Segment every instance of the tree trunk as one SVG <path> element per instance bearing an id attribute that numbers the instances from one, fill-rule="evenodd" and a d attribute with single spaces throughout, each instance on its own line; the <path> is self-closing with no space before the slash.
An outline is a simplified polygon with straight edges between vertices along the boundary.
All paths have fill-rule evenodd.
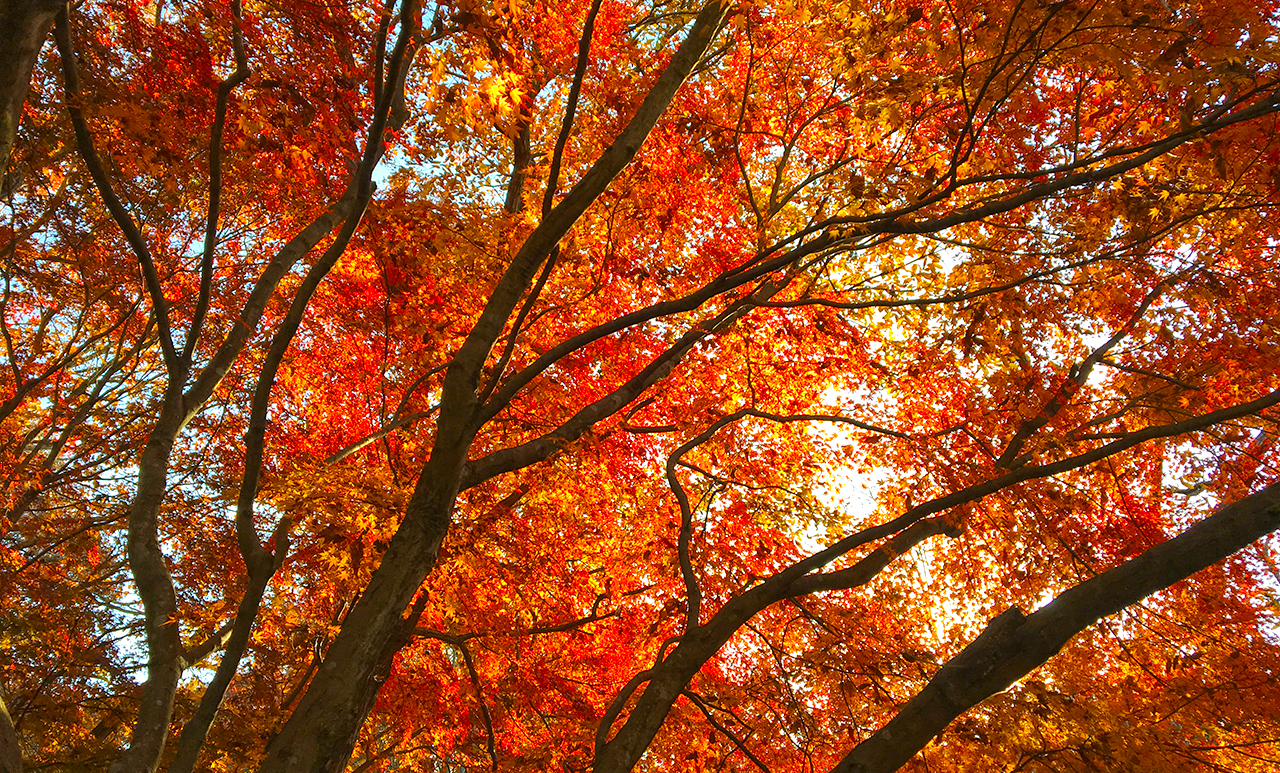
<path id="1" fill-rule="evenodd" d="M 547 255 L 634 156 L 710 44 L 728 8 L 715 0 L 703 6 L 686 36 L 624 130 L 526 240 L 499 281 L 475 325 L 450 365 L 444 380 L 435 445 L 406 510 L 406 514 L 370 582 L 347 617 L 310 685 L 278 736 L 268 746 L 259 773 L 342 773 L 407 627 L 415 622 L 403 614 L 434 565 L 451 519 L 471 443 L 482 422 L 476 389 L 484 362 Z"/>
<path id="2" fill-rule="evenodd" d="M 33 67 L 46 40 L 55 17 L 64 4 L 51 0 L 0 0 L 0 182 L 0 190 L 7 188 L 9 165 L 17 129 L 30 84 Z"/>
<path id="3" fill-rule="evenodd" d="M 406 515 L 363 593 L 348 615 L 306 692 L 277 737 L 269 744 L 259 773 L 342 773 L 354 748 L 361 728 L 375 700 L 399 646 L 404 627 L 417 621 L 404 619 L 403 614 L 436 561 L 451 518 L 460 474 L 463 451 L 451 453 L 449 463 L 429 463 L 407 508 Z"/>
<path id="4" fill-rule="evenodd" d="M 16 731 L 3 699 L 0 699 L 0 773 L 23 773 L 24 769 Z"/>
<path id="5" fill-rule="evenodd" d="M 156 771 L 167 739 L 176 690 L 186 664 L 178 626 L 176 593 L 158 537 L 158 521 L 166 489 L 170 453 L 182 423 L 180 392 L 172 386 L 168 391 L 160 416 L 141 454 L 137 488 L 128 519 L 128 556 L 130 568 L 144 607 L 144 619 L 149 658 L 141 702 L 127 751 L 111 766 L 112 773 L 135 773 Z"/>

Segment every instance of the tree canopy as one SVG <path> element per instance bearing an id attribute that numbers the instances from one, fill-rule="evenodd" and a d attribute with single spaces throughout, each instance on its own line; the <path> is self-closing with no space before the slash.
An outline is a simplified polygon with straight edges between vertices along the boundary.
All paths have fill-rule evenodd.
<path id="1" fill-rule="evenodd" d="M 0 769 L 151 771 L 845 771 L 1272 771 L 1280 759 L 1280 443 L 1280 6 L 1273 0 L 802 0 L 384 1 L 4 0 L 0 12 L 0 155 L 3 185 L 0 405 Z"/>

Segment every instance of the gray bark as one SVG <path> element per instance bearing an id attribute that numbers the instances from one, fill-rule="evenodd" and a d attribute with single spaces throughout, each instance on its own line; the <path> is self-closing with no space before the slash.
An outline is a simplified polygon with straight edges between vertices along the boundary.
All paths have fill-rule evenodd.
<path id="1" fill-rule="evenodd" d="M 179 390 L 170 385 L 160 415 L 140 458 L 137 489 L 128 517 L 128 557 L 130 569 L 143 603 L 148 654 L 147 679 L 141 690 L 141 703 L 128 748 L 111 767 L 112 773 L 131 773 L 156 770 L 167 739 L 169 722 L 179 681 L 186 665 L 177 619 L 177 598 L 158 536 L 158 523 L 166 485 L 170 454 L 181 424 L 181 400 Z"/>

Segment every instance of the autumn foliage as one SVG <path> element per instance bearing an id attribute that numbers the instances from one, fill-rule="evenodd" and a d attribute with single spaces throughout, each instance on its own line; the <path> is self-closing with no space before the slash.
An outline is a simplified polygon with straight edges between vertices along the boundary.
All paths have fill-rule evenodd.
<path id="1" fill-rule="evenodd" d="M 0 241 L 0 698 L 0 770 L 336 771 L 1273 771 L 1280 765 L 1280 491 L 1280 5 L 1272 0 L 1058 0 L 617 0 L 385 1 L 95 0 L 65 7 L 4 0 L 0 47 L 38 52 L 28 76 L 0 61 L 0 88 L 22 120 L 7 138 Z"/>

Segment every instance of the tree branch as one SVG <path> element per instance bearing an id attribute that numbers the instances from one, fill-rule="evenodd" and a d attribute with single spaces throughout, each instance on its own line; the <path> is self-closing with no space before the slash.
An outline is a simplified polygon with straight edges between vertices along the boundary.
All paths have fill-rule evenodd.
<path id="1" fill-rule="evenodd" d="M 372 174 L 383 153 L 383 138 L 392 106 L 403 89 L 411 60 L 410 45 L 416 31 L 414 2 L 405 0 L 401 10 L 401 29 L 389 64 L 388 82 L 376 105 L 363 158 L 354 175 L 355 202 L 333 243 L 307 273 L 285 317 L 274 334 L 255 389 L 245 443 L 245 468 L 238 496 L 235 523 L 239 547 L 248 571 L 248 586 L 237 613 L 236 624 L 213 681 L 208 685 L 195 715 L 184 728 L 175 760 L 170 766 L 171 773 L 189 773 L 193 770 L 206 736 L 242 658 L 265 590 L 287 553 L 291 518 L 287 515 L 276 524 L 274 554 L 260 543 L 254 521 L 254 509 L 263 457 L 267 416 L 274 379 L 317 287 L 346 249 L 373 194 Z"/>
<path id="2" fill-rule="evenodd" d="M 595 773 L 622 773 L 635 764 L 658 731 L 674 701 L 693 676 L 751 617 L 776 602 L 805 592 L 854 587 L 870 580 L 903 550 L 929 536 L 959 527 L 945 518 L 921 524 L 927 517 L 976 500 L 1026 480 L 1047 477 L 1092 463 L 1150 440 L 1193 432 L 1280 403 L 1280 389 L 1260 399 L 1172 424 L 1149 428 L 1093 450 L 1050 464 L 1022 468 L 916 507 L 892 521 L 845 537 L 827 548 L 798 561 L 726 602 L 709 621 L 683 636 L 673 652 L 647 674 L 648 685 L 617 735 L 607 744 L 597 746 Z M 827 574 L 810 575 L 814 570 L 863 545 L 896 534 L 883 551 L 874 552 L 849 569 Z"/>
<path id="3" fill-rule="evenodd" d="M 474 431 L 472 410 L 482 366 L 520 297 L 533 280 L 537 269 L 551 250 L 632 159 L 698 60 L 707 49 L 727 9 L 717 0 L 711 0 L 703 8 L 675 53 L 627 125 L 582 178 L 539 224 L 522 245 L 493 291 L 472 330 L 459 350 L 444 380 L 441 423 L 436 445 L 454 445 Z"/>
<path id="4" fill-rule="evenodd" d="M 574 118 L 583 80 L 589 60 L 589 53 L 596 18 L 603 0 L 593 0 L 585 20 L 579 44 L 574 76 L 569 90 L 565 112 L 552 155 L 541 211 L 542 217 L 546 218 L 551 211 L 555 193 L 558 186 L 563 153 L 573 126 Z"/>
<path id="5" fill-rule="evenodd" d="M 113 219 L 118 225 L 139 262 L 156 319 L 163 354 L 167 369 L 176 378 L 185 378 L 175 349 L 170 326 L 168 303 L 164 297 L 156 265 L 139 228 L 117 195 L 96 151 L 90 131 L 81 109 L 83 98 L 71 33 L 68 7 L 58 13 L 55 23 L 55 38 L 63 66 L 68 111 L 76 138 L 79 152 L 102 199 Z"/>
<path id="6" fill-rule="evenodd" d="M 494 452 L 466 464 L 462 472 L 460 487 L 466 489 L 505 472 L 513 471 L 546 459 L 569 443 L 581 436 L 597 423 L 619 411 L 638 397 L 647 389 L 665 378 L 690 350 L 709 335 L 723 329 L 757 306 L 759 301 L 771 297 L 782 287 L 780 283 L 766 283 L 751 294 L 735 302 L 727 309 L 695 325 L 633 377 L 610 393 L 583 408 L 554 430 L 530 441 Z"/>
<path id="7" fill-rule="evenodd" d="M 1257 493 L 1226 506 L 1173 539 L 1149 549 L 1137 557 L 1065 591 L 1046 606 L 1026 617 L 1015 606 L 995 618 L 967 648 L 943 665 L 927 686 L 906 704 L 887 725 L 859 744 L 833 769 L 833 773 L 893 773 L 964 711 L 1014 683 L 1050 659 L 1074 636 L 1091 625 L 1235 553 L 1280 526 L 1280 484 L 1274 484 Z"/>
<path id="8" fill-rule="evenodd" d="M 1085 385 L 1093 368 L 1104 356 L 1130 333 L 1134 326 L 1166 288 L 1170 280 L 1162 280 L 1147 294 L 1122 327 L 1107 340 L 1097 347 L 1082 361 L 1071 367 L 1069 374 L 1060 384 L 1044 407 L 1034 416 L 1022 422 L 1004 451 L 995 462 L 996 469 L 1013 469 L 1027 440 L 1048 423 L 1068 404 L 1077 391 Z"/>
<path id="9" fill-rule="evenodd" d="M 701 712 L 706 720 L 718 731 L 730 739 L 734 746 L 746 756 L 763 773 L 771 773 L 770 769 L 746 746 L 745 741 L 714 717 L 705 701 L 697 694 L 689 690 L 685 690 L 681 693 L 690 700 Z"/>
<path id="10" fill-rule="evenodd" d="M 222 187 L 222 142 L 230 93 L 250 76 L 242 29 L 242 0 L 232 0 L 232 49 L 236 64 L 235 71 L 219 84 L 216 97 L 215 114 L 209 145 L 209 199 L 203 250 L 201 259 L 199 291 L 191 325 L 182 353 L 182 359 L 189 366 L 202 331 L 211 295 L 215 252 L 217 245 L 217 233 L 221 207 Z"/>

